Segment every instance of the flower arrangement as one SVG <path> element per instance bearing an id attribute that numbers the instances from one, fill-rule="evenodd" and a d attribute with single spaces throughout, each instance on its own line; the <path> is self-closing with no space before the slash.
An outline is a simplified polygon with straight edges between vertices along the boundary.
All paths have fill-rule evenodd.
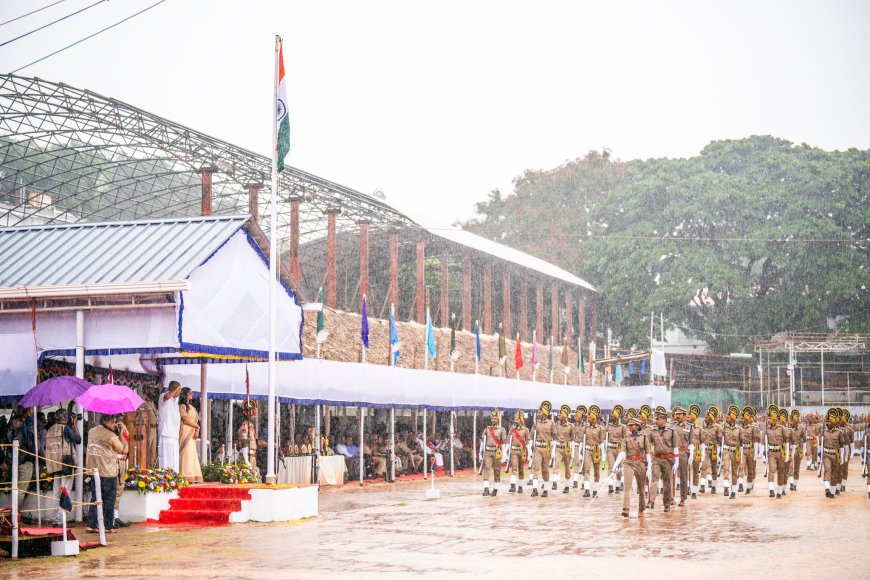
<path id="1" fill-rule="evenodd" d="M 180 489 L 189 485 L 187 480 L 171 468 L 163 469 L 144 469 L 137 466 L 129 468 L 126 473 L 127 477 L 126 481 L 124 485 L 125 489 L 132 489 L 144 494 L 155 492 L 169 492 Z"/>
<path id="2" fill-rule="evenodd" d="M 220 479 L 221 483 L 235 484 L 256 483 L 260 483 L 260 473 L 242 460 L 236 463 L 229 463 L 221 466 L 220 473 Z"/>

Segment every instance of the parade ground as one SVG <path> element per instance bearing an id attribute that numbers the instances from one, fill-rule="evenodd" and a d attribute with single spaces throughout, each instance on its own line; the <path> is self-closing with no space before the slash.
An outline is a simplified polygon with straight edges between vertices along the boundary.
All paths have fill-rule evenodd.
<path id="1" fill-rule="evenodd" d="M 423 574 L 439 577 L 558 577 L 590 574 L 612 578 L 645 577 L 743 578 L 784 576 L 804 578 L 867 578 L 870 567 L 870 504 L 865 480 L 859 479 L 860 459 L 853 458 L 848 489 L 835 499 L 825 499 L 815 473 L 805 472 L 796 491 L 779 500 L 767 498 L 766 485 L 760 481 L 752 496 L 730 500 L 705 494 L 665 515 L 660 506 L 637 519 L 635 497 L 630 519 L 621 518 L 622 496 L 605 494 L 591 504 L 577 493 L 552 492 L 549 498 L 531 498 L 527 487 L 523 495 L 509 494 L 503 481 L 497 498 L 481 497 L 481 484 L 468 473 L 453 479 L 436 478 L 441 499 L 425 500 L 426 482 L 420 481 L 325 489 L 320 493 L 320 516 L 295 524 L 252 524 L 206 528 L 188 528 L 136 525 L 111 536 L 109 546 L 88 551 L 76 558 L 40 558 L 1 563 L 0 576 L 21 580 L 38 577 L 131 578 L 337 578 L 410 577 Z"/>

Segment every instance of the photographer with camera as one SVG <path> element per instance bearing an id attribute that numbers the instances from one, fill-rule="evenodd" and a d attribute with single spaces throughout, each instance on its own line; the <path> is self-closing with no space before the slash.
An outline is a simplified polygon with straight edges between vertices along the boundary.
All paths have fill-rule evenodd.
<path id="1" fill-rule="evenodd" d="M 107 533 L 114 533 L 114 511 L 118 480 L 119 467 L 118 454 L 127 453 L 127 442 L 120 437 L 115 415 L 102 415 L 98 426 L 88 430 L 87 463 L 87 469 L 99 469 L 101 494 L 104 526 Z M 97 506 L 91 505 L 88 512 L 88 525 L 86 532 L 98 532 Z M 96 501 L 96 488 L 92 484 L 92 491 L 91 502 Z"/>
<path id="2" fill-rule="evenodd" d="M 81 444 L 82 439 L 77 429 L 76 421 L 82 415 L 69 414 L 67 410 L 61 409 L 54 412 L 54 423 L 48 430 L 46 437 L 45 459 L 46 463 L 45 472 L 49 475 L 53 476 L 52 505 L 59 501 L 62 487 L 66 487 L 68 491 L 72 491 L 75 460 L 75 446 Z M 58 524 L 62 522 L 61 508 L 58 509 L 53 520 Z"/>

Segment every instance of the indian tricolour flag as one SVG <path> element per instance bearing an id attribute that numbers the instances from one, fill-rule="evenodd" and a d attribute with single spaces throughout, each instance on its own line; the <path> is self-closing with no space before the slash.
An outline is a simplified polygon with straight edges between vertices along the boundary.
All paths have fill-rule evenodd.
<path id="1" fill-rule="evenodd" d="M 285 159 L 289 152 L 290 146 L 290 129 L 286 95 L 285 70 L 283 60 L 283 43 L 279 43 L 278 72 L 278 82 L 276 98 L 277 152 L 277 169 L 279 173 L 285 168 Z"/>

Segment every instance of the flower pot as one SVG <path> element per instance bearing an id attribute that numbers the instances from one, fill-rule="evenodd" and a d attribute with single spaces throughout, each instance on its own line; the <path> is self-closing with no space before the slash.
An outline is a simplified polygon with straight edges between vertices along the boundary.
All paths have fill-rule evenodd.
<path id="1" fill-rule="evenodd" d="M 119 510 L 119 518 L 124 521 L 131 522 L 142 522 L 148 520 L 158 520 L 161 512 L 170 508 L 169 500 L 178 498 L 178 491 L 174 490 L 170 492 L 152 492 L 144 494 L 133 490 L 125 490 L 121 498 Z"/>

